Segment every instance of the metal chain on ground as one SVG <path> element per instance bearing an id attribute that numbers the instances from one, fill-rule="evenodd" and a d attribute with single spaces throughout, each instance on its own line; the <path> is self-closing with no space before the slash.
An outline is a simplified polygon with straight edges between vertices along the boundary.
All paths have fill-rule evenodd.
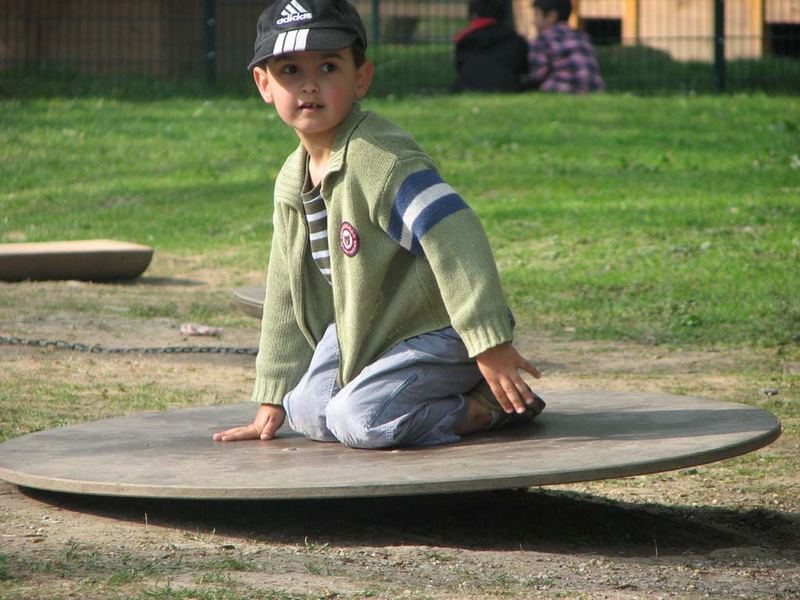
<path id="1" fill-rule="evenodd" d="M 150 354 L 162 353 L 171 354 L 196 353 L 257 355 L 257 348 L 210 346 L 184 346 L 162 347 L 123 347 L 109 348 L 98 345 L 69 342 L 62 340 L 34 339 L 10 336 L 0 336 L 0 345 L 29 346 L 46 348 L 50 347 L 62 350 L 70 350 L 82 352 L 108 354 L 127 354 L 131 353 Z"/>

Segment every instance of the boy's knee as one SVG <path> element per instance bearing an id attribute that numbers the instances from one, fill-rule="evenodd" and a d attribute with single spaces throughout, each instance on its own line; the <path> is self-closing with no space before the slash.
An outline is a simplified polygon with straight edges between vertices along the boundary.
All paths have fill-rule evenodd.
<path id="1" fill-rule="evenodd" d="M 320 411 L 314 402 L 308 401 L 307 397 L 300 394 L 289 394 L 284 400 L 284 408 L 286 412 L 286 417 L 289 427 L 294 431 L 316 441 L 335 441 L 326 427 L 325 422 L 325 416 Z"/>
<path id="2" fill-rule="evenodd" d="M 354 404 L 346 393 L 340 393 L 329 402 L 326 409 L 326 421 L 327 427 L 339 441 L 343 445 L 351 448 L 374 449 L 391 446 L 395 443 L 388 434 L 379 427 L 374 427 L 370 421 L 370 416 L 357 410 Z"/>

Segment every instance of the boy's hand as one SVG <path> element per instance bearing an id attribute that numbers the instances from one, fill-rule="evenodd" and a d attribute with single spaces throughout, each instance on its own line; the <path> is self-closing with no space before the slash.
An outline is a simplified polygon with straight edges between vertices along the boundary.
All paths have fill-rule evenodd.
<path id="1" fill-rule="evenodd" d="M 484 351 L 476 357 L 477 365 L 490 387 L 498 403 L 505 412 L 510 413 L 515 411 L 521 414 L 525 411 L 526 405 L 533 403 L 534 399 L 529 388 L 520 375 L 519 368 L 538 378 L 542 377 L 540 371 L 519 354 L 511 343 L 504 343 Z"/>
<path id="2" fill-rule="evenodd" d="M 215 433 L 213 436 L 213 441 L 234 441 L 256 439 L 267 440 L 272 439 L 277 431 L 283 423 L 285 418 L 285 410 L 280 405 L 261 404 L 253 422 L 249 425 L 232 428 L 225 431 Z"/>

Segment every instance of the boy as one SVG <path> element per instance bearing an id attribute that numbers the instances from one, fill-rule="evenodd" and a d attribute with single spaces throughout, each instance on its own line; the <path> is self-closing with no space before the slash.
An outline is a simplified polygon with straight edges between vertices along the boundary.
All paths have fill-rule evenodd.
<path id="1" fill-rule="evenodd" d="M 469 90 L 486 91 L 517 92 L 523 90 L 528 68 L 527 54 L 528 48 L 527 42 L 505 23 L 508 15 L 508 3 L 503 0 L 470 0 L 469 5 L 470 26 L 455 36 L 455 52 L 457 79 L 453 86 L 453 91 L 465 91 Z"/>
<path id="2" fill-rule="evenodd" d="M 595 53 L 588 36 L 585 32 L 572 29 L 567 22 L 572 10 L 571 0 L 534 0 L 534 21 L 539 35 L 531 42 L 528 56 L 530 85 L 543 91 L 574 93 L 583 93 L 603 90 L 604 86 Z"/>
<path id="3" fill-rule="evenodd" d="M 512 324 L 486 237 L 472 210 L 437 174 L 430 159 L 405 132 L 378 116 L 360 110 L 356 102 L 367 94 L 374 68 L 365 58 L 366 36 L 361 18 L 347 0 L 279 0 L 266 8 L 258 20 L 254 59 L 249 63 L 261 96 L 297 134 L 301 143 L 284 165 L 275 182 L 273 232 L 253 400 L 260 404 L 253 423 L 213 434 L 216 441 L 272 438 L 286 419 L 291 428 L 317 441 L 335 441 L 358 448 L 440 444 L 459 440 L 461 435 L 533 418 L 544 406 L 519 376 L 519 368 L 538 378 L 541 374 L 511 346 Z"/>

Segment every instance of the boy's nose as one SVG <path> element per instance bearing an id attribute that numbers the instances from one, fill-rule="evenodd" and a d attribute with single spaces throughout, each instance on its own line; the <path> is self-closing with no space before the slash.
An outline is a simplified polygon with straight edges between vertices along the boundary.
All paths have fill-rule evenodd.
<path id="1" fill-rule="evenodd" d="M 315 78 L 311 77 L 308 77 L 303 80 L 301 88 L 303 92 L 309 93 L 318 91 L 318 85 Z"/>

